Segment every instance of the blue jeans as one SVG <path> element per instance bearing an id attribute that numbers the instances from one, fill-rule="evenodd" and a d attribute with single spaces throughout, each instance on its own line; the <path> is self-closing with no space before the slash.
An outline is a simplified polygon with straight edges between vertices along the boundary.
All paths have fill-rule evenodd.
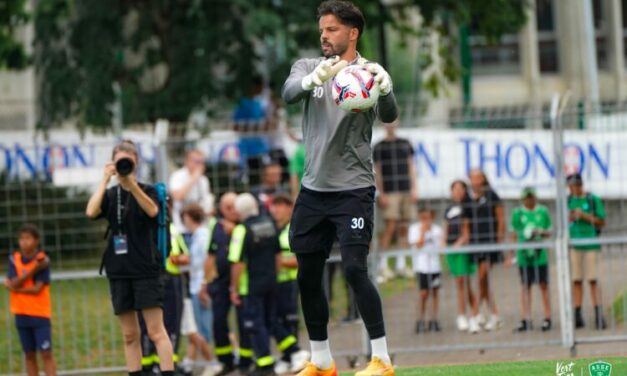
<path id="1" fill-rule="evenodd" d="M 213 338 L 212 330 L 213 320 L 213 314 L 211 306 L 205 308 L 201 303 L 198 294 L 192 294 L 191 297 L 194 315 L 198 329 L 198 333 L 209 343 L 211 343 Z"/>

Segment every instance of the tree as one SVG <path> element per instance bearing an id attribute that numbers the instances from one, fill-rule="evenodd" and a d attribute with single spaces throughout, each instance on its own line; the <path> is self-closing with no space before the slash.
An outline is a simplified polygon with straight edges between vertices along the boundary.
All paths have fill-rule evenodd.
<path id="1" fill-rule="evenodd" d="M 39 80 L 39 127 L 48 128 L 68 119 L 74 119 L 80 124 L 107 128 L 111 122 L 111 103 L 121 100 L 125 123 L 153 122 L 159 118 L 166 118 L 173 122 L 185 122 L 192 111 L 225 108 L 225 103 L 231 103 L 247 89 L 253 75 L 261 69 L 269 75 L 273 87 L 277 89 L 288 73 L 292 61 L 305 50 L 319 51 L 319 37 L 314 13 L 320 0 L 112 0 L 39 0 L 34 11 L 35 38 L 35 63 Z M 492 5 L 484 6 L 490 0 L 401 0 L 382 7 L 381 0 L 354 0 L 364 13 L 369 27 L 360 42 L 360 50 L 368 57 L 382 58 L 380 31 L 384 25 L 389 25 L 408 37 L 424 35 L 406 17 L 408 12 L 418 6 L 423 14 L 426 27 L 438 31 L 448 40 L 450 28 L 445 27 L 447 18 L 459 24 L 475 16 L 490 21 L 480 30 L 492 36 L 511 29 L 501 19 L 503 11 Z M 505 17 L 512 29 L 522 24 L 516 4 L 523 0 L 495 0 L 516 10 L 511 17 Z M 447 77 L 454 80 L 455 62 L 453 49 L 442 49 Z M 121 95 L 117 98 L 113 86 L 119 84 Z"/>
<path id="2" fill-rule="evenodd" d="M 23 45 L 16 37 L 15 33 L 18 28 L 25 25 L 29 19 L 28 14 L 25 8 L 26 0 L 0 0 L 0 69 L 22 69 L 28 65 L 28 58 Z"/>

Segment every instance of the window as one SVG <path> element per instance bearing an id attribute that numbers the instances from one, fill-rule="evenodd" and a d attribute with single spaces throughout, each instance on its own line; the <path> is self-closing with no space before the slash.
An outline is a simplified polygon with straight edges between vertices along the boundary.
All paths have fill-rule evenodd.
<path id="1" fill-rule="evenodd" d="M 622 0 L 622 23 L 624 48 L 624 52 L 626 65 L 627 65 L 627 0 Z"/>
<path id="2" fill-rule="evenodd" d="M 474 75 L 514 74 L 518 74 L 521 72 L 519 46 L 519 39 L 517 34 L 509 34 L 503 35 L 497 43 L 489 44 L 483 36 L 477 35 L 476 30 L 476 25 L 473 21 L 470 28 L 469 42 L 471 47 L 472 71 Z"/>
<path id="3" fill-rule="evenodd" d="M 604 1 L 602 0 L 592 0 L 593 14 L 593 22 L 595 31 L 596 41 L 597 63 L 599 70 L 603 70 L 608 69 L 608 37 L 607 39 L 608 32 L 606 11 L 603 5 Z"/>
<path id="4" fill-rule="evenodd" d="M 554 0 L 536 0 L 536 18 L 538 34 L 539 70 L 543 73 L 550 73 L 557 72 L 559 68 L 557 36 L 555 26 Z"/>

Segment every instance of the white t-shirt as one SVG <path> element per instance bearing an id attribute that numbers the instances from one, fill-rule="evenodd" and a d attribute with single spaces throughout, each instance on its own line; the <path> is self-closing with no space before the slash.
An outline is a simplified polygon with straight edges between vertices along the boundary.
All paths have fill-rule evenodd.
<path id="1" fill-rule="evenodd" d="M 209 247 L 209 231 L 208 226 L 202 225 L 192 234 L 189 247 L 190 256 L 190 262 L 189 266 L 190 278 L 189 284 L 190 294 L 197 295 L 200 291 L 202 283 L 204 279 L 204 264 L 208 253 L 207 251 Z"/>
<path id="2" fill-rule="evenodd" d="M 178 230 L 182 233 L 188 232 L 181 221 L 180 214 L 184 206 L 188 204 L 195 203 L 199 204 L 208 214 L 213 208 L 213 201 L 214 197 L 211 193 L 209 179 L 205 176 L 201 176 L 187 194 L 184 200 L 173 200 L 172 219 Z M 181 188 L 192 178 L 187 168 L 184 167 L 174 172 L 170 177 L 168 189 L 172 192 Z"/>
<path id="3" fill-rule="evenodd" d="M 413 267 L 415 272 L 424 273 L 440 273 L 441 271 L 440 255 L 432 253 L 422 252 L 419 250 L 415 250 L 413 260 Z M 424 248 L 431 249 L 441 247 L 443 236 L 443 231 L 441 227 L 433 223 L 430 229 L 425 234 Z M 421 223 L 412 223 L 408 230 L 408 239 L 409 243 L 413 249 L 416 249 L 415 243 L 421 240 L 420 231 Z"/>

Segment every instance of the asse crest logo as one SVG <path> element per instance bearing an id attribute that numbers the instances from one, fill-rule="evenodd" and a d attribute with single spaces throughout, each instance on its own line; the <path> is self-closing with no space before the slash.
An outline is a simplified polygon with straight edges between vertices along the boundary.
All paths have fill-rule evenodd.
<path id="1" fill-rule="evenodd" d="M 590 376 L 611 376 L 612 366 L 611 364 L 604 361 L 597 361 L 590 364 L 589 365 L 589 370 Z"/>

